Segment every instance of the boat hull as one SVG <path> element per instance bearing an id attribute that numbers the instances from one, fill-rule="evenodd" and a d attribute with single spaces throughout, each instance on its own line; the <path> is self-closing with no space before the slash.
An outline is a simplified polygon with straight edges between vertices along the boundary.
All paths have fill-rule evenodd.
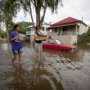
<path id="1" fill-rule="evenodd" d="M 68 45 L 60 44 L 53 44 L 49 43 L 51 44 L 47 43 L 44 43 L 43 46 L 42 46 L 44 51 L 47 50 L 59 51 L 64 52 L 69 52 L 75 49 L 76 49 L 76 47 L 72 45 Z"/>

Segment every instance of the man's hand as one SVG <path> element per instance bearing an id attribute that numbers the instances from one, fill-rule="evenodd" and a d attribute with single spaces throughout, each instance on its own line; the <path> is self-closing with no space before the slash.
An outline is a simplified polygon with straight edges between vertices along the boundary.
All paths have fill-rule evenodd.
<path id="1" fill-rule="evenodd" d="M 13 37 L 15 38 L 11 38 L 11 41 L 19 39 L 18 38 L 18 36 Z"/>

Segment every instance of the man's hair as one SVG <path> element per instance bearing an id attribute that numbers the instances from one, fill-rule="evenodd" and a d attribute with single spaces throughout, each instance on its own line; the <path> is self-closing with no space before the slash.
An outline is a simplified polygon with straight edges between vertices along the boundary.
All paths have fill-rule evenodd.
<path id="1" fill-rule="evenodd" d="M 16 30 L 17 27 L 19 27 L 19 24 L 15 24 L 13 27 L 13 30 Z"/>

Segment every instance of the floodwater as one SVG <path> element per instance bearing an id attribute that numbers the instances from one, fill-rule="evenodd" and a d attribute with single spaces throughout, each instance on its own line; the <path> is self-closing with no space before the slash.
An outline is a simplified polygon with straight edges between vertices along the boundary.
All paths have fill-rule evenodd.
<path id="1" fill-rule="evenodd" d="M 90 90 L 90 51 L 86 49 L 86 50 L 81 49 L 74 53 L 62 53 L 49 51 L 40 53 L 34 50 L 30 47 L 29 46 L 25 46 L 23 49 L 22 61 L 20 63 L 16 62 L 13 65 L 11 62 L 12 54 L 10 48 L 9 50 L 10 46 L 6 43 L 2 43 L 1 45 L 0 43 L 0 90 Z"/>

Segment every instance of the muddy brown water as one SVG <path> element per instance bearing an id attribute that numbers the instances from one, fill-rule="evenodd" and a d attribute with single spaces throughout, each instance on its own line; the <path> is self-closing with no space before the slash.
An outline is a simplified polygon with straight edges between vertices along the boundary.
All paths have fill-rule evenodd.
<path id="1" fill-rule="evenodd" d="M 23 54 L 21 63 L 17 63 L 17 62 L 14 64 L 11 63 L 12 54 L 10 48 L 7 43 L 3 43 L 1 44 L 0 45 L 0 90 L 90 90 L 90 55 L 90 51 L 86 49 L 87 50 L 80 49 L 78 52 L 74 53 L 62 53 L 50 51 L 45 52 L 41 52 L 41 57 L 39 57 L 40 54 L 32 49 L 29 45 L 24 47 L 23 50 Z"/>

